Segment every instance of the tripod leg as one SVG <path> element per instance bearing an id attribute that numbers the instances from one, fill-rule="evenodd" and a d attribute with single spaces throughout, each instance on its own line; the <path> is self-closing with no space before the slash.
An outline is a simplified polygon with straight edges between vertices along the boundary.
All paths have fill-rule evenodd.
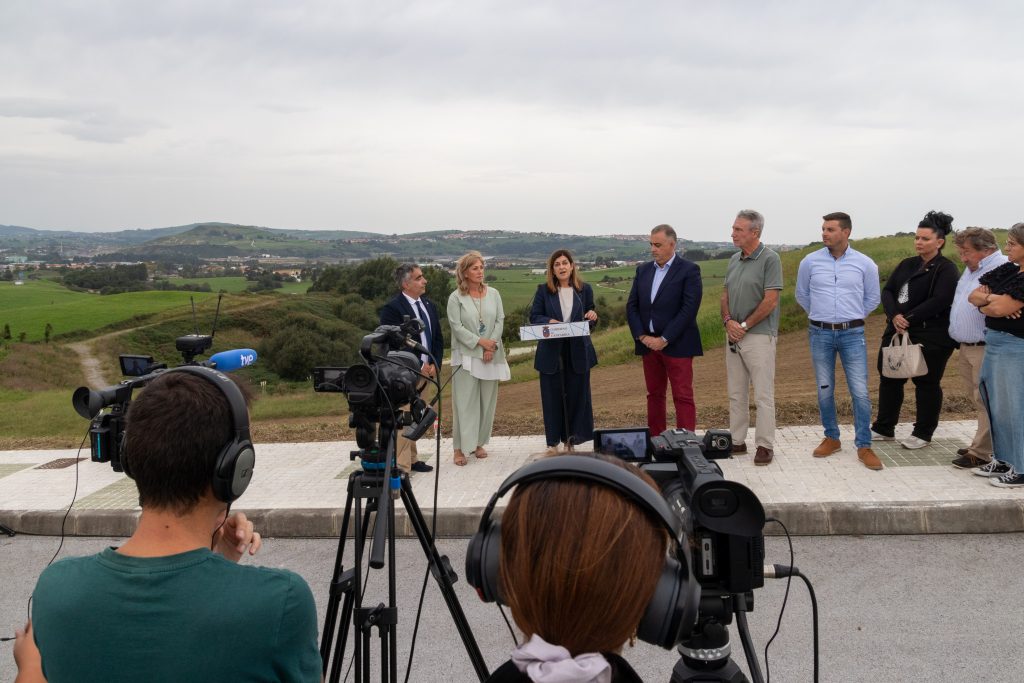
<path id="1" fill-rule="evenodd" d="M 354 610 L 361 606 L 361 559 L 366 540 L 370 516 L 363 514 L 362 498 L 367 497 L 367 511 L 371 511 L 375 506 L 376 497 L 364 495 L 361 484 L 363 472 L 355 472 L 349 477 L 347 500 L 340 533 L 321 642 L 321 655 L 325 680 L 335 683 L 340 680 L 341 670 L 344 663 L 345 651 Z M 354 523 L 355 562 L 352 569 L 343 570 L 343 557 L 350 521 Z M 355 659 L 353 663 L 358 677 L 360 669 L 360 646 L 362 630 L 356 628 L 353 651 Z M 339 618 L 338 611 L 339 602 L 341 602 L 341 612 Z M 332 662 L 328 676 L 328 662 Z M 333 638 L 337 626 L 337 639 Z"/>
<path id="2" fill-rule="evenodd" d="M 480 681 L 486 680 L 489 676 L 489 672 L 458 599 L 453 586 L 453 581 L 456 576 L 447 562 L 447 558 L 442 558 L 438 552 L 414 495 L 407 477 L 402 476 L 401 497 L 434 577 L 438 585 L 474 668 Z"/>
<path id="3" fill-rule="evenodd" d="M 763 677 L 747 624 L 746 613 L 739 608 L 739 600 L 737 600 L 735 613 L 737 629 L 747 662 L 748 667 L 753 683 L 763 683 Z"/>
<path id="4" fill-rule="evenodd" d="M 321 641 L 320 652 L 325 674 L 331 651 L 331 646 L 337 622 L 338 606 L 343 594 L 347 602 L 351 587 L 343 580 L 343 555 L 353 503 L 352 488 L 352 481 L 350 477 L 348 485 L 348 491 L 331 581 L 329 585 L 329 595 Z"/>

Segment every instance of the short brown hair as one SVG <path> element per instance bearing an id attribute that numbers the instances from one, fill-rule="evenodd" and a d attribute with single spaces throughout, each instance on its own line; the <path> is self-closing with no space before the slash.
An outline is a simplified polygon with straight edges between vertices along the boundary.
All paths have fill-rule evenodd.
<path id="1" fill-rule="evenodd" d="M 191 512 L 210 487 L 217 456 L 232 437 L 234 430 L 231 408 L 226 395 L 210 381 L 185 372 L 168 372 L 149 383 L 131 403 L 127 412 L 122 458 L 128 460 L 130 471 L 138 489 L 140 506 L 171 511 L 181 515 Z M 248 394 L 243 384 L 239 386 L 248 402 Z"/>
<path id="2" fill-rule="evenodd" d="M 651 235 L 653 235 L 660 232 L 665 234 L 669 238 L 675 242 L 677 239 L 677 235 L 675 230 L 670 225 L 666 224 L 661 224 L 654 227 L 651 231 Z"/>
<path id="3" fill-rule="evenodd" d="M 999 249 L 994 235 L 991 230 L 981 227 L 967 227 L 954 234 L 954 242 L 957 247 L 961 247 L 968 246 L 977 251 L 990 251 Z"/>
<path id="4" fill-rule="evenodd" d="M 468 283 L 465 277 L 465 273 L 478 261 L 485 263 L 481 253 L 472 249 L 457 260 L 456 267 L 456 279 L 459 291 L 463 294 L 468 294 Z"/>
<path id="5" fill-rule="evenodd" d="M 573 257 L 570 251 L 566 249 L 558 249 L 550 255 L 547 261 L 546 274 L 546 281 L 547 289 L 554 294 L 558 291 L 558 282 L 553 272 L 554 262 L 562 256 L 566 257 L 573 268 L 570 278 L 571 286 L 577 291 L 582 291 L 582 279 L 579 274 Z"/>
<path id="6" fill-rule="evenodd" d="M 839 223 L 842 230 L 852 231 L 852 220 L 849 214 L 842 212 L 833 212 L 823 216 L 823 221 L 835 221 Z"/>
<path id="7" fill-rule="evenodd" d="M 500 577 L 505 599 L 518 626 L 528 638 L 536 634 L 548 642 L 567 648 L 574 656 L 586 652 L 609 652 L 618 650 L 637 627 L 657 585 L 666 556 L 668 533 L 652 516 L 622 494 L 605 485 L 577 479 L 545 479 L 518 487 L 510 499 L 501 521 Z M 627 469 L 656 489 L 649 475 L 614 458 L 597 456 Z"/>

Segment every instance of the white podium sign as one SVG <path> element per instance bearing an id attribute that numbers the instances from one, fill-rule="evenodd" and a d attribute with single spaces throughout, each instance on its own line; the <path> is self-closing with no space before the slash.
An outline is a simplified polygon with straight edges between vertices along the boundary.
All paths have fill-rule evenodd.
<path id="1" fill-rule="evenodd" d="M 520 327 L 520 340 L 525 341 L 540 341 L 548 339 L 560 339 L 573 337 L 590 336 L 590 326 L 588 321 L 581 322 L 554 323 L 538 325 L 532 325 Z"/>

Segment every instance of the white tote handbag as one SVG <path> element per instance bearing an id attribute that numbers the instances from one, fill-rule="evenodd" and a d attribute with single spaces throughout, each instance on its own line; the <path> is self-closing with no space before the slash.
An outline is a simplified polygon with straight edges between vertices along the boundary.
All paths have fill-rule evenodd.
<path id="1" fill-rule="evenodd" d="M 893 336 L 888 346 L 882 347 L 882 374 L 889 378 L 910 378 L 925 375 L 928 371 L 927 365 L 923 355 L 923 348 L 921 344 L 911 344 L 907 333 L 898 333 Z"/>

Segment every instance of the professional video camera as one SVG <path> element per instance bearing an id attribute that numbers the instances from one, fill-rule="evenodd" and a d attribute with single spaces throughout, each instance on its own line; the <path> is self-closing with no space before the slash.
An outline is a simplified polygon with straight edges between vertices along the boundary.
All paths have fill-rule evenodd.
<path id="1" fill-rule="evenodd" d="M 350 473 L 346 501 L 330 585 L 320 649 L 325 681 L 336 683 L 340 680 L 349 628 L 354 624 L 353 661 L 356 682 L 365 683 L 371 680 L 370 632 L 378 628 L 381 657 L 380 676 L 382 681 L 397 681 L 397 625 L 395 547 L 395 500 L 401 500 L 439 588 L 480 680 L 487 676 L 487 668 L 452 585 L 458 579 L 448 558 L 439 553 L 434 543 L 434 535 L 420 509 L 407 476 L 401 474 L 395 461 L 396 429 L 404 425 L 403 437 L 416 441 L 436 419 L 436 410 L 418 395 L 427 380 L 421 373 L 421 356 L 431 354 L 418 340 L 424 327 L 420 320 L 407 317 L 401 325 L 382 325 L 361 340 L 359 353 L 365 363 L 344 367 L 313 367 L 314 391 L 345 393 L 350 409 L 349 425 L 354 429 L 359 450 L 351 452 L 349 457 L 361 459 L 361 467 Z M 370 511 L 375 513 L 368 567 L 380 570 L 388 559 L 388 600 L 368 608 L 363 607 L 365 584 L 361 559 L 368 536 Z M 346 570 L 343 564 L 351 519 L 355 564 Z M 430 380 L 437 388 L 437 399 L 442 388 L 436 379 Z"/>
<path id="2" fill-rule="evenodd" d="M 313 387 L 316 392 L 339 392 L 345 394 L 350 410 L 349 426 L 355 430 L 357 445 L 365 452 L 359 453 L 361 458 L 386 451 L 388 437 L 395 428 L 407 426 L 402 436 L 411 440 L 419 439 L 436 418 L 436 411 L 419 396 L 418 390 L 422 383 L 420 354 L 430 353 L 417 341 L 423 328 L 422 322 L 412 317 L 398 326 L 384 324 L 362 339 L 359 352 L 365 363 L 346 367 L 313 367 Z M 404 405 L 409 405 L 409 411 L 399 410 Z"/>
<path id="3" fill-rule="evenodd" d="M 718 464 L 707 459 L 727 457 L 731 450 L 731 437 L 726 430 L 708 430 L 703 438 L 685 429 L 668 430 L 649 439 L 646 428 L 596 430 L 595 450 L 635 462 L 656 481 L 666 502 L 681 521 L 692 550 L 692 574 L 702 586 L 697 622 L 692 632 L 679 646 L 681 658 L 673 673 L 672 681 L 707 680 L 740 681 L 747 680 L 731 660 L 728 629 L 734 614 L 751 671 L 757 666 L 746 626 L 745 613 L 753 609 L 753 590 L 764 585 L 764 538 L 765 510 L 755 494 L 742 484 L 726 480 Z"/>
<path id="4" fill-rule="evenodd" d="M 115 472 L 122 472 L 121 451 L 126 415 L 134 390 L 143 387 L 168 369 L 167 363 L 154 363 L 154 357 L 147 355 L 124 354 L 119 356 L 122 375 L 129 377 L 116 385 L 96 390 L 84 386 L 74 390 L 71 403 L 78 414 L 91 421 L 89 433 L 91 460 L 95 462 L 109 462 Z M 194 358 L 212 347 L 220 305 L 221 296 L 218 300 L 212 331 L 209 335 L 200 335 L 197 329 L 194 333 L 178 337 L 175 341 L 175 349 L 182 354 L 183 362 L 179 365 L 200 365 L 216 369 L 222 372 L 229 372 L 251 365 L 256 361 L 257 353 L 251 349 L 236 349 L 213 354 L 207 361 L 196 362 Z M 193 321 L 195 325 L 195 304 L 192 300 Z"/>

